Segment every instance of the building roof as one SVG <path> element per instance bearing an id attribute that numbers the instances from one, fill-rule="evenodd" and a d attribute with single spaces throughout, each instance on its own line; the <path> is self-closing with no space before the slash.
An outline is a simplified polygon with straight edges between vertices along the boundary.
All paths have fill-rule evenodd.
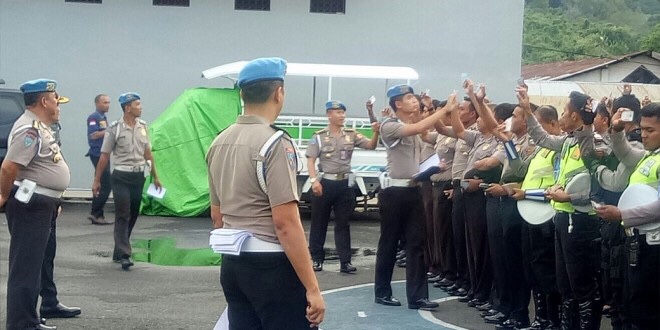
<path id="1" fill-rule="evenodd" d="M 608 65 L 618 63 L 636 56 L 648 54 L 654 58 L 659 59 L 658 54 L 646 51 L 641 51 L 635 53 L 627 54 L 619 57 L 611 58 L 595 58 L 573 61 L 565 61 L 537 64 L 523 66 L 521 72 L 522 77 L 527 80 L 546 80 L 553 81 L 560 80 L 583 73 L 605 67 Z"/>

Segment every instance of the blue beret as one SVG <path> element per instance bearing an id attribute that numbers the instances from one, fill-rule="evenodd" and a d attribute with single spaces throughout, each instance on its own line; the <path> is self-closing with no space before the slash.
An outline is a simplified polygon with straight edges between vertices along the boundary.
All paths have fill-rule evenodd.
<path id="1" fill-rule="evenodd" d="M 342 102 L 334 100 L 329 100 L 331 101 L 326 102 L 325 107 L 326 107 L 326 111 L 329 110 L 340 109 L 346 111 L 346 107 L 345 106 Z"/>
<path id="2" fill-rule="evenodd" d="M 247 63 L 239 73 L 238 86 L 241 87 L 248 84 L 262 81 L 275 80 L 283 81 L 287 66 L 287 62 L 283 59 L 274 57 L 272 58 L 258 58 Z"/>
<path id="3" fill-rule="evenodd" d="M 388 89 L 387 94 L 387 98 L 391 99 L 398 96 L 410 93 L 414 93 L 413 89 L 412 87 L 408 85 L 403 84 L 401 85 L 397 85 L 392 87 Z"/>
<path id="4" fill-rule="evenodd" d="M 48 92 L 56 92 L 57 83 L 55 80 L 45 79 L 36 79 L 38 80 L 33 80 L 25 82 L 20 86 L 20 90 L 21 90 L 23 94 L 35 93 Z"/>
<path id="5" fill-rule="evenodd" d="M 124 93 L 119 96 L 119 101 L 120 105 L 125 105 L 123 104 L 129 103 L 136 100 L 140 100 L 141 98 L 139 94 L 132 92 L 126 92 L 128 93 Z"/>

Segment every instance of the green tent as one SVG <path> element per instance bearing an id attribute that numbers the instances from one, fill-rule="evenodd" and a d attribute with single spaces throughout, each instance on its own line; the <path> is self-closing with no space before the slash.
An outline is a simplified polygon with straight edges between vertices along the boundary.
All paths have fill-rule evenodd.
<path id="1" fill-rule="evenodd" d="M 148 215 L 190 217 L 198 216 L 206 212 L 210 206 L 205 156 L 209 146 L 219 132 L 234 123 L 241 111 L 239 89 L 194 88 L 184 91 L 149 127 L 152 150 L 161 183 L 167 190 L 163 199 L 157 200 L 143 192 L 141 212 Z M 150 178 L 146 179 L 145 190 L 151 182 Z"/>

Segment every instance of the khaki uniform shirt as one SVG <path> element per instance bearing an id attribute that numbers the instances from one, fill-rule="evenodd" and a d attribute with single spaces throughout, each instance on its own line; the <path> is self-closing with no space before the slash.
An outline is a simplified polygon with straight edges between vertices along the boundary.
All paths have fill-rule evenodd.
<path id="1" fill-rule="evenodd" d="M 526 134 L 520 137 L 514 135 L 512 140 L 515 146 L 515 148 L 519 156 L 520 161 L 512 165 L 508 158 L 504 149 L 498 150 L 494 156 L 504 165 L 502 175 L 502 183 L 519 182 L 523 181 L 525 176 L 516 176 L 520 166 L 520 164 L 529 163 L 536 154 L 537 150 L 537 146 L 528 134 Z"/>
<path id="2" fill-rule="evenodd" d="M 465 131 L 465 141 L 468 146 L 473 146 L 469 155 L 466 167 L 467 170 L 472 169 L 475 162 L 491 156 L 497 151 L 498 147 L 502 147 L 494 136 L 484 137 L 483 134 L 478 131 Z"/>
<path id="3" fill-rule="evenodd" d="M 390 178 L 395 179 L 411 179 L 415 174 L 419 172 L 419 168 L 421 152 L 421 146 L 422 142 L 418 135 L 404 137 L 401 133 L 405 124 L 398 121 L 390 120 L 381 124 L 381 137 L 387 146 L 392 146 L 398 139 L 399 141 L 395 146 L 387 148 L 387 168 Z"/>
<path id="4" fill-rule="evenodd" d="M 306 158 L 319 158 L 319 171 L 331 174 L 341 174 L 351 172 L 351 162 L 352 156 L 355 146 L 362 148 L 366 148 L 370 140 L 360 133 L 352 129 L 342 129 L 339 136 L 333 136 L 330 132 L 330 130 L 326 128 L 315 133 L 309 142 L 306 152 Z"/>
<path id="5" fill-rule="evenodd" d="M 298 201 L 297 184 L 296 180 L 298 161 L 295 149 L 290 138 L 286 134 L 274 143 L 265 157 L 259 156 L 259 150 L 276 131 L 263 117 L 243 115 L 238 118 L 236 124 L 229 127 L 217 136 L 211 145 L 207 157 L 210 197 L 212 205 L 220 206 L 223 217 L 224 228 L 246 230 L 252 233 L 258 238 L 271 242 L 278 243 L 272 216 L 272 208 L 293 201 Z M 267 187 L 267 193 L 262 190 L 257 178 L 257 160 L 263 161 L 265 169 L 265 183 Z"/>
<path id="6" fill-rule="evenodd" d="M 455 152 L 453 161 L 452 166 L 452 179 L 462 179 L 464 173 L 466 169 L 468 159 L 472 146 L 467 144 L 464 140 L 458 139 L 455 144 Z M 465 130 L 467 131 L 477 131 L 478 129 L 476 122 Z"/>
<path id="7" fill-rule="evenodd" d="M 145 164 L 144 152 L 151 147 L 149 139 L 146 122 L 137 118 L 133 128 L 129 127 L 121 118 L 119 121 L 114 122 L 106 129 L 103 142 L 101 149 L 101 153 L 112 153 L 113 164 L 125 166 L 139 166 Z"/>
<path id="8" fill-rule="evenodd" d="M 442 135 L 438 135 L 435 147 L 435 151 L 439 158 L 440 162 L 443 166 L 440 170 L 440 172 L 431 176 L 431 180 L 435 182 L 446 181 L 452 181 L 452 168 L 453 162 L 455 155 L 455 149 L 458 139 Z"/>
<path id="9" fill-rule="evenodd" d="M 19 171 L 16 180 L 20 180 L 27 179 L 35 182 L 40 186 L 58 191 L 62 191 L 66 190 L 70 182 L 70 171 L 68 166 L 62 155 L 59 147 L 52 131 L 44 123 L 40 122 L 37 115 L 27 109 L 24 113 L 14 124 L 10 134 L 10 141 L 5 159 L 22 166 Z"/>

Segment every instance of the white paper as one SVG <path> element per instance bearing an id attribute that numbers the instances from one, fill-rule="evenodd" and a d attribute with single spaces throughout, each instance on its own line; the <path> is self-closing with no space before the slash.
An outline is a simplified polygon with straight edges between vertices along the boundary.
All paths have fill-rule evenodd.
<path id="1" fill-rule="evenodd" d="M 254 237 L 252 233 L 244 230 L 240 230 L 219 228 L 212 231 L 209 240 L 209 244 L 214 252 L 217 253 L 236 255 L 240 255 L 241 248 L 247 238 Z"/>
<path id="2" fill-rule="evenodd" d="M 215 325 L 213 330 L 229 330 L 228 311 L 228 307 L 226 307 Z"/>
<path id="3" fill-rule="evenodd" d="M 162 187 L 161 186 L 160 191 L 153 183 L 149 185 L 147 190 L 147 194 L 153 197 L 158 199 L 162 199 L 164 196 L 166 192 L 166 188 Z"/>

